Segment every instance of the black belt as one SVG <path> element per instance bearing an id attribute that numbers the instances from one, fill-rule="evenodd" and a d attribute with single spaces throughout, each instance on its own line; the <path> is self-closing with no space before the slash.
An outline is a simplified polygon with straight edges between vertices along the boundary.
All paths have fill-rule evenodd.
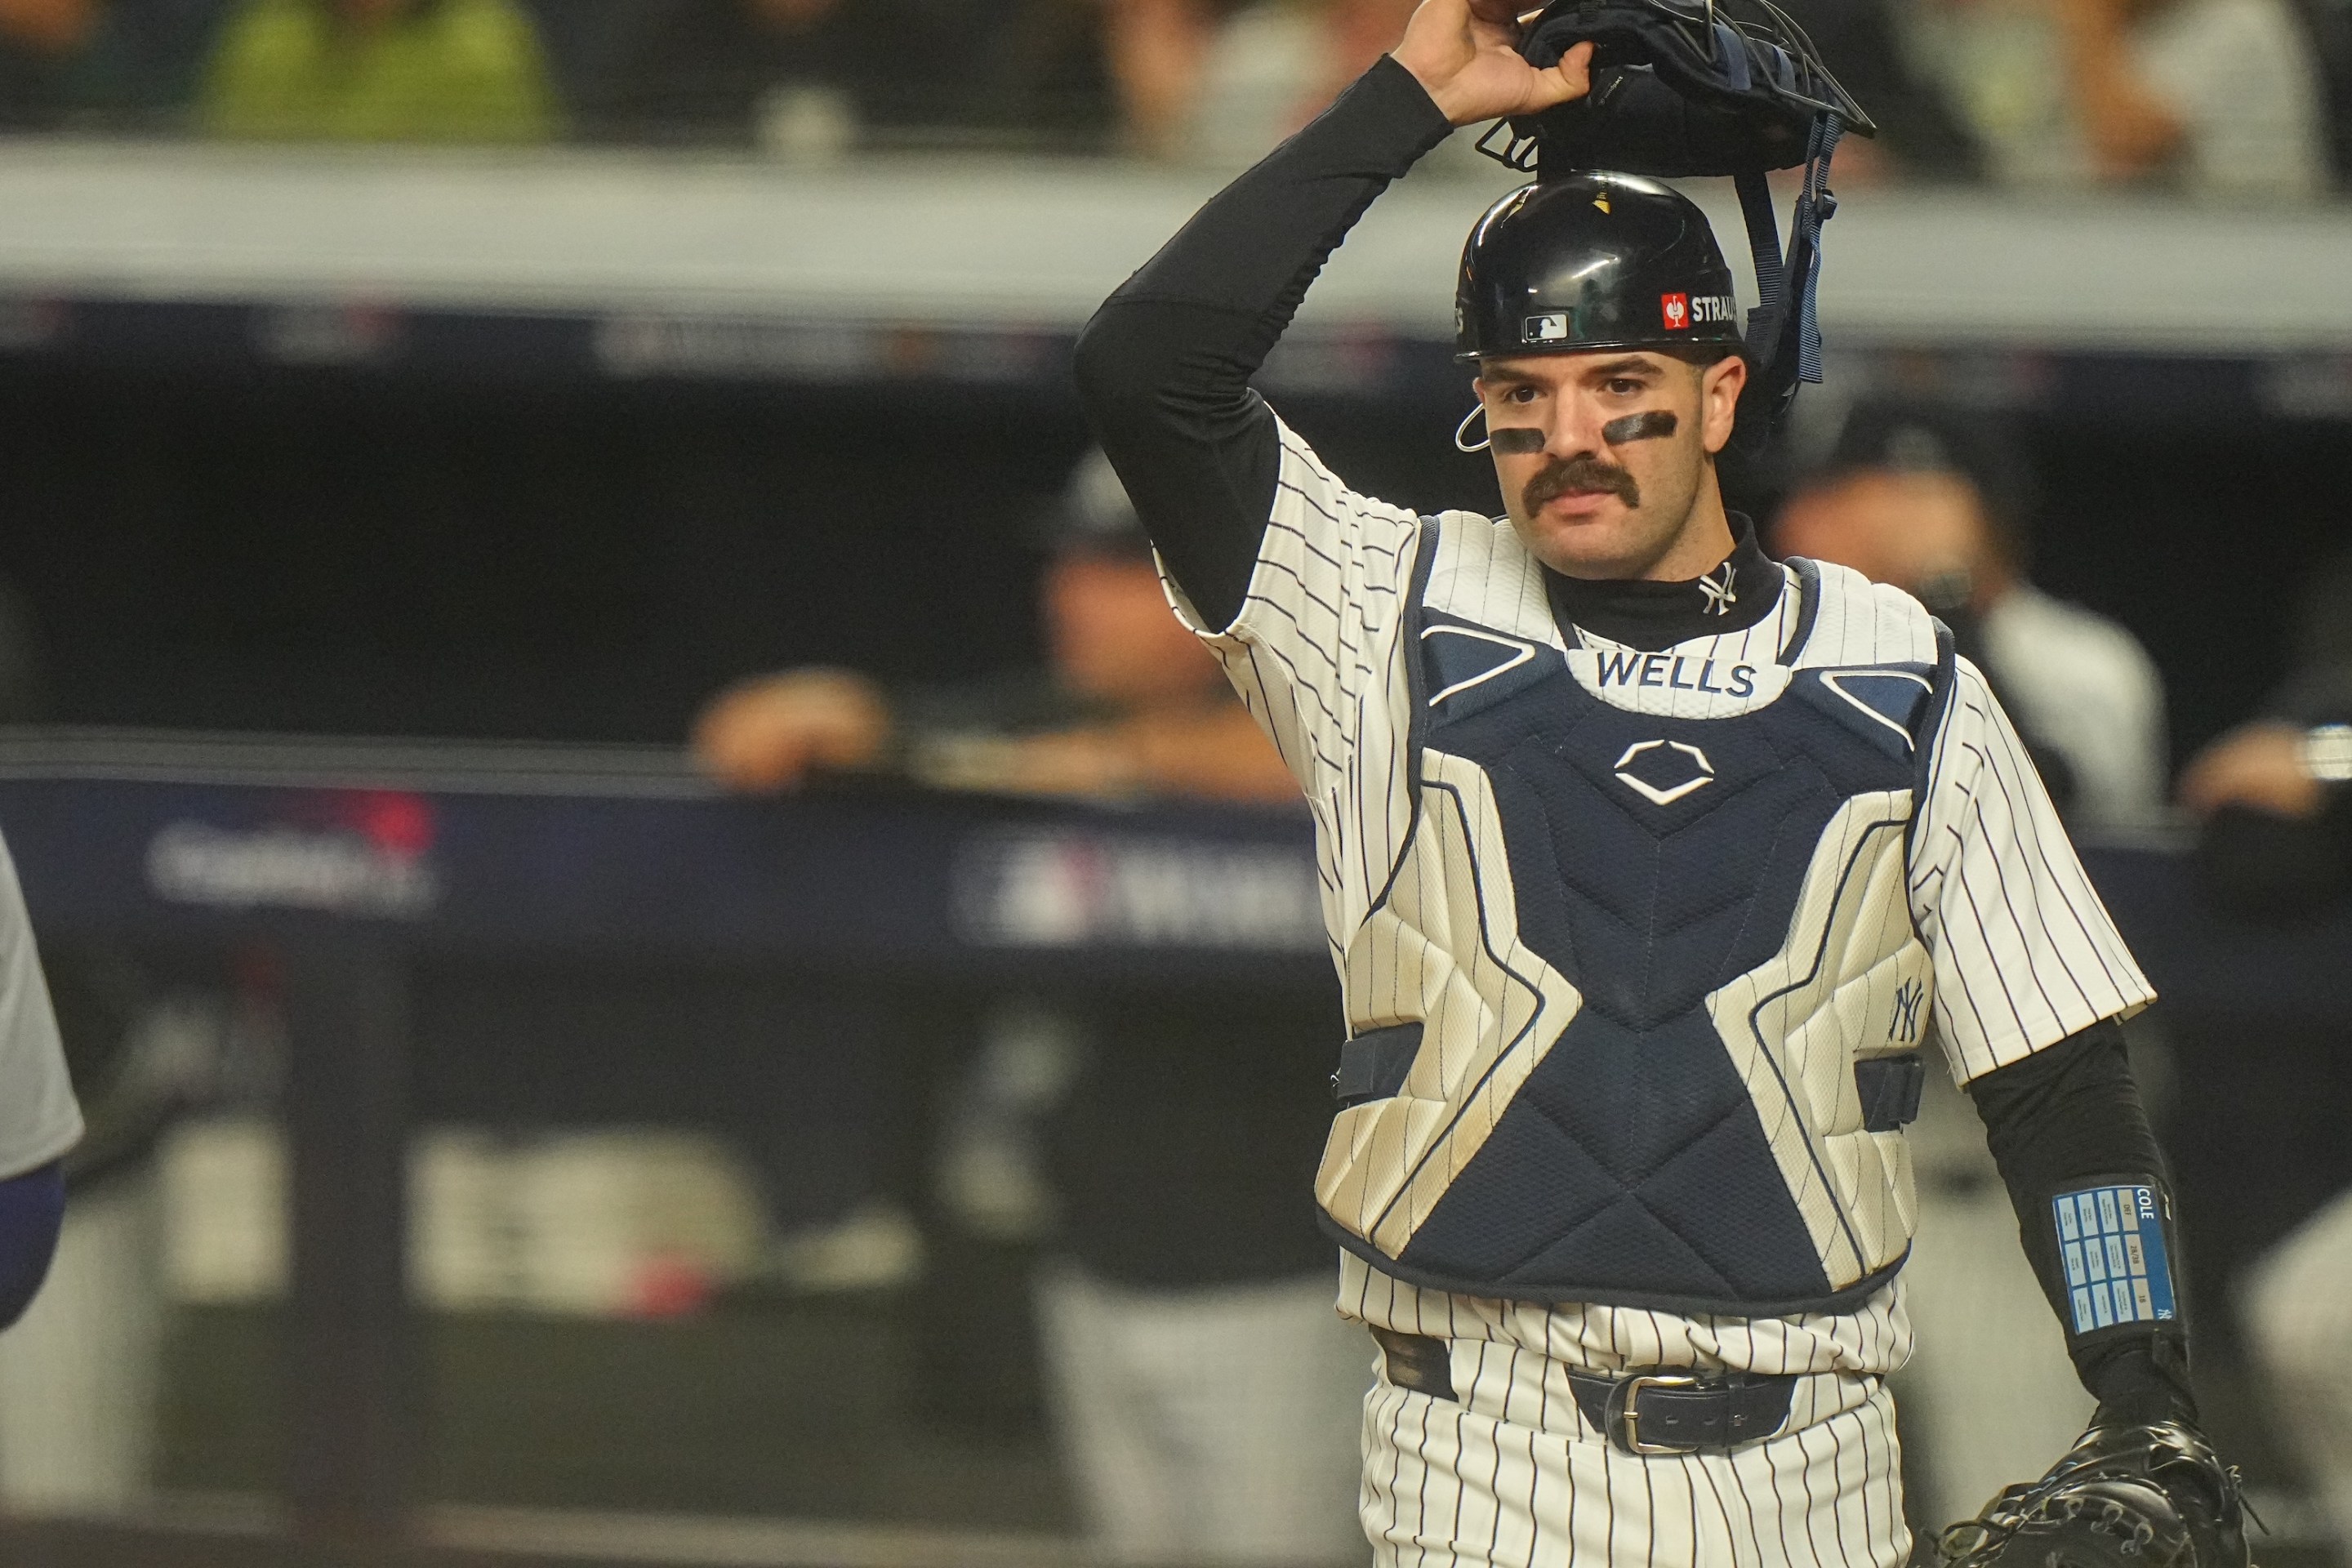
<path id="1" fill-rule="evenodd" d="M 1616 1377 L 1570 1371 L 1570 1388 L 1585 1419 L 1622 1452 L 1639 1455 L 1670 1455 L 1725 1450 L 1763 1440 L 1779 1433 L 1789 1420 L 1797 1377 L 1738 1373 L 1699 1373 L 1688 1368 L 1636 1369 Z M 1449 1402 L 1459 1399 L 1451 1380 L 1449 1346 L 1445 1341 L 1375 1328 L 1370 1331 L 1382 1350 L 1390 1383 Z"/>

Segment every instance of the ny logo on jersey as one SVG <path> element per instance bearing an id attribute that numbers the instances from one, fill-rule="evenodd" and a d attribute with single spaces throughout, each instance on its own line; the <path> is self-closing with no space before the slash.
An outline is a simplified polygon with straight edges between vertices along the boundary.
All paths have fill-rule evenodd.
<path id="1" fill-rule="evenodd" d="M 1713 616 L 1727 616 L 1737 602 L 1735 588 L 1735 570 L 1732 562 L 1726 560 L 1720 569 L 1721 582 L 1717 582 L 1712 575 L 1701 577 L 1696 584 L 1706 598 L 1705 613 Z"/>
<path id="2" fill-rule="evenodd" d="M 1919 1035 L 1919 1012 L 1925 994 L 1924 985 L 1916 979 L 1904 982 L 1895 994 L 1894 1014 L 1887 1039 L 1892 1042 L 1916 1043 Z"/>

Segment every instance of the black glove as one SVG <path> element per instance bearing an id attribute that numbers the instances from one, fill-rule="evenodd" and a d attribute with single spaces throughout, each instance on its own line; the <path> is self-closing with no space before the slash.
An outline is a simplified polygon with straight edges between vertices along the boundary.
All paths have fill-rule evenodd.
<path id="1" fill-rule="evenodd" d="M 1976 1519 L 1952 1525 L 1939 1538 L 1937 1561 L 1946 1568 L 2250 1568 L 2242 1489 L 2236 1470 L 2225 1465 L 2199 1429 L 2178 1420 L 2142 1424 L 2095 1424 L 2041 1479 L 2011 1487 L 1993 1499 Z"/>

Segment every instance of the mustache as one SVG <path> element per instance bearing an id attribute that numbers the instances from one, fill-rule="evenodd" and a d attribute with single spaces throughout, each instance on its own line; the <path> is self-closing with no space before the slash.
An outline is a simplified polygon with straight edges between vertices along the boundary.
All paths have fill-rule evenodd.
<path id="1" fill-rule="evenodd" d="M 1629 509 L 1640 507 L 1640 487 L 1630 471 L 1588 452 L 1549 462 L 1530 479 L 1523 490 L 1523 507 L 1530 513 L 1560 496 L 1576 492 L 1606 492 L 1615 494 Z"/>

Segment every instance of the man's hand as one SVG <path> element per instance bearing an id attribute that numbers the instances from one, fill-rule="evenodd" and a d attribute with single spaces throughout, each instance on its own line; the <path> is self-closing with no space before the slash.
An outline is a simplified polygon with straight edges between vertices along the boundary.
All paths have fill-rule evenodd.
<path id="1" fill-rule="evenodd" d="M 2064 47 L 2070 100 L 2099 173 L 2109 179 L 2133 178 L 2158 166 L 2178 150 L 2186 130 L 2179 117 L 2150 88 L 2133 67 L 2130 44 L 2134 0 L 2055 0 L 2056 16 Z"/>
<path id="2" fill-rule="evenodd" d="M 805 669 L 754 679 L 730 689 L 709 703 L 697 721 L 692 738 L 693 753 L 703 769 L 732 789 L 771 793 L 797 784 L 811 770 L 854 768 L 872 763 L 881 753 L 892 727 L 887 705 L 872 683 L 855 674 L 833 669 Z"/>
<path id="3" fill-rule="evenodd" d="M 2286 818 L 2306 818 L 2315 816 L 2326 802 L 2323 787 L 2303 762 L 2301 728 L 2277 721 L 2257 721 L 2240 727 L 2209 745 L 2185 768 L 2179 790 L 2180 803 L 2201 819 L 2225 805 L 2236 805 Z"/>
<path id="4" fill-rule="evenodd" d="M 1459 126 L 1544 110 L 1582 97 L 1588 90 L 1591 43 L 1578 44 L 1549 69 L 1533 68 L 1517 52 L 1521 30 L 1513 0 L 1422 0 L 1392 57 L 1412 73 L 1451 123 Z"/>

